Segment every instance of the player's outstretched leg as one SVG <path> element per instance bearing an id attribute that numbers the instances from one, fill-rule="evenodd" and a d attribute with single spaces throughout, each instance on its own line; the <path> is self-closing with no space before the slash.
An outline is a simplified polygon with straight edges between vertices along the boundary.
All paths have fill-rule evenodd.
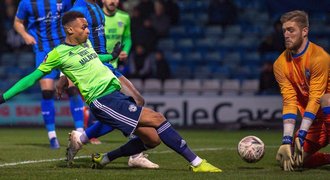
<path id="1" fill-rule="evenodd" d="M 188 146 L 186 142 L 175 130 L 168 121 L 165 120 L 157 129 L 157 132 L 162 142 L 182 156 L 191 164 L 190 169 L 194 172 L 222 172 L 222 170 L 216 167 L 209 163 L 204 159 L 204 160 L 197 156 Z"/>
<path id="2" fill-rule="evenodd" d="M 160 144 L 159 138 L 157 137 L 153 137 L 155 138 L 149 138 L 149 143 L 148 145 L 144 144 L 142 140 L 139 138 L 135 138 L 131 139 L 125 144 L 119 148 L 107 153 L 103 154 L 97 153 L 92 155 L 92 160 L 93 164 L 92 167 L 97 168 L 102 167 L 102 168 L 107 164 L 116 159 L 120 157 L 124 157 L 129 156 L 140 153 L 145 150 L 153 148 Z M 156 164 L 148 166 L 147 168 L 154 169 L 158 168 L 160 167 Z"/>

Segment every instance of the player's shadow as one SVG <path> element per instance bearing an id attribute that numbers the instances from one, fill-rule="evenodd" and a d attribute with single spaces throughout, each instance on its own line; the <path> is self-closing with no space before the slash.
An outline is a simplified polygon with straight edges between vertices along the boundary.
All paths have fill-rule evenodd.
<path id="1" fill-rule="evenodd" d="M 45 148 L 49 149 L 50 148 L 50 144 L 49 143 L 43 144 L 29 143 L 19 143 L 21 144 L 16 144 L 14 145 L 25 146 L 33 146 Z M 65 146 L 60 146 L 63 147 Z"/>
<path id="2" fill-rule="evenodd" d="M 90 158 L 83 158 L 81 159 L 75 159 L 73 164 L 72 164 L 69 166 L 68 167 L 67 161 L 64 160 L 57 163 L 57 167 L 63 168 L 80 169 L 91 169 L 92 165 Z M 127 162 L 115 161 L 116 162 L 112 162 L 107 166 L 103 168 L 105 169 L 109 169 L 107 168 L 114 169 L 118 169 L 118 170 L 122 169 L 126 170 L 131 168 L 127 166 Z"/>
<path id="3" fill-rule="evenodd" d="M 245 166 L 241 166 L 236 169 L 243 170 L 261 170 L 266 168 L 263 167 L 255 167 Z"/>

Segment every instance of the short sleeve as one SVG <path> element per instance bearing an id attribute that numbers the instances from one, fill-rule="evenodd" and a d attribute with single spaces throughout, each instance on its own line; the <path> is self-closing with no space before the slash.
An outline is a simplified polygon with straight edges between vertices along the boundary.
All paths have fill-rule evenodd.
<path id="1" fill-rule="evenodd" d="M 54 69 L 59 67 L 61 63 L 60 59 L 60 55 L 59 54 L 56 50 L 55 48 L 53 51 L 52 49 L 52 51 L 48 53 L 43 62 L 39 65 L 38 69 L 43 72 L 48 74 L 49 73 Z"/>
<path id="2" fill-rule="evenodd" d="M 28 14 L 26 1 L 23 0 L 21 1 L 20 2 L 17 9 L 16 16 L 17 18 L 22 20 L 26 19 Z"/>

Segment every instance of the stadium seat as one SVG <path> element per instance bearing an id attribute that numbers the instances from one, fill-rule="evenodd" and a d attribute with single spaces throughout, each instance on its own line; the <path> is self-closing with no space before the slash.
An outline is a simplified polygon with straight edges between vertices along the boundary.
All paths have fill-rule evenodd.
<path id="1" fill-rule="evenodd" d="M 217 79 L 206 79 L 202 81 L 202 89 L 201 94 L 207 96 L 215 95 L 219 95 L 221 90 L 221 85 L 219 80 Z"/>
<path id="2" fill-rule="evenodd" d="M 182 94 L 185 95 L 200 95 L 201 91 L 201 81 L 198 79 L 186 79 L 182 81 Z"/>
<path id="3" fill-rule="evenodd" d="M 257 93 L 259 90 L 259 80 L 257 79 L 250 79 L 246 80 L 243 80 L 242 82 L 241 89 L 240 91 L 241 95 L 253 95 L 257 94 Z"/>
<path id="4" fill-rule="evenodd" d="M 170 37 L 174 38 L 175 39 L 183 38 L 186 37 L 186 33 L 185 28 L 184 26 L 173 26 L 175 27 L 171 27 L 169 30 Z"/>
<path id="5" fill-rule="evenodd" d="M 196 51 L 191 51 L 193 52 L 188 52 L 184 54 L 184 59 L 185 61 L 189 61 L 189 63 L 196 63 L 198 61 L 202 61 L 202 54 L 200 52 Z"/>
<path id="6" fill-rule="evenodd" d="M 201 38 L 203 35 L 203 28 L 200 26 L 193 25 L 195 26 L 190 26 L 186 27 L 187 36 L 195 39 L 197 38 Z"/>
<path id="7" fill-rule="evenodd" d="M 186 38 L 178 40 L 176 45 L 176 49 L 182 52 L 189 52 L 193 50 L 194 46 L 193 40 L 190 38 Z"/>
<path id="8" fill-rule="evenodd" d="M 225 37 L 228 36 L 234 36 L 232 35 L 236 36 L 240 36 L 242 33 L 241 27 L 237 24 L 233 25 L 231 25 L 226 27 L 224 31 L 224 35 Z"/>
<path id="9" fill-rule="evenodd" d="M 240 65 L 241 60 L 241 56 L 239 52 L 234 52 L 226 54 L 223 60 L 223 65 L 230 67 L 232 69 L 234 69 Z"/>
<path id="10" fill-rule="evenodd" d="M 17 62 L 17 58 L 16 54 L 12 53 L 3 53 L 0 57 L 0 64 L 1 66 L 10 67 L 16 66 Z"/>
<path id="11" fill-rule="evenodd" d="M 227 66 L 221 65 L 223 66 L 214 67 L 212 75 L 212 78 L 221 80 L 226 79 L 230 77 L 230 68 Z"/>
<path id="12" fill-rule="evenodd" d="M 174 76 L 175 78 L 184 79 L 188 79 L 192 77 L 192 71 L 191 67 L 187 66 L 178 66 L 176 71 L 174 72 Z"/>
<path id="13" fill-rule="evenodd" d="M 144 82 L 144 88 L 143 95 L 158 95 L 162 94 L 162 84 L 161 80 L 157 79 L 146 79 Z"/>
<path id="14" fill-rule="evenodd" d="M 205 29 L 205 37 L 218 38 L 221 36 L 222 36 L 223 32 L 223 30 L 221 26 L 207 26 Z"/>
<path id="15" fill-rule="evenodd" d="M 250 66 L 255 65 L 260 66 L 261 64 L 261 58 L 259 53 L 254 51 L 250 52 L 248 52 L 244 53 L 243 58 L 243 60 L 241 61 L 243 65 L 247 65 Z"/>
<path id="16" fill-rule="evenodd" d="M 235 35 L 233 36 L 227 36 L 220 40 L 215 44 L 217 49 L 230 50 L 237 50 L 237 48 L 239 48 L 237 43 L 239 40 L 237 36 Z"/>
<path id="17" fill-rule="evenodd" d="M 143 93 L 143 87 L 144 87 L 142 79 L 134 78 L 130 79 L 132 78 L 129 79 L 130 81 L 141 94 Z"/>
<path id="18" fill-rule="evenodd" d="M 158 48 L 163 50 L 164 51 L 170 51 L 174 50 L 175 46 L 175 43 L 173 39 L 167 38 L 166 39 L 162 39 L 159 41 L 157 46 Z"/>
<path id="19" fill-rule="evenodd" d="M 212 74 L 211 67 L 210 69 L 209 65 L 204 65 L 200 66 L 195 66 L 195 68 L 193 72 L 193 78 L 200 79 L 207 79 L 211 78 Z"/>
<path id="20" fill-rule="evenodd" d="M 240 91 L 240 81 L 236 79 L 226 79 L 222 81 L 222 84 L 221 89 L 222 95 L 229 96 L 239 95 Z"/>
<path id="21" fill-rule="evenodd" d="M 177 63 L 181 62 L 182 60 L 183 62 L 183 56 L 181 52 L 179 51 L 171 51 L 166 53 L 166 57 L 168 60 L 169 61 L 175 61 Z"/>
<path id="22" fill-rule="evenodd" d="M 198 38 L 200 39 L 196 39 L 195 44 L 196 49 L 197 49 L 201 51 L 206 52 L 210 50 L 214 49 L 214 45 L 216 44 L 216 39 L 212 38 Z"/>
<path id="23" fill-rule="evenodd" d="M 180 95 L 182 90 L 182 86 L 181 81 L 180 79 L 169 79 L 164 81 L 163 92 L 164 95 Z"/>

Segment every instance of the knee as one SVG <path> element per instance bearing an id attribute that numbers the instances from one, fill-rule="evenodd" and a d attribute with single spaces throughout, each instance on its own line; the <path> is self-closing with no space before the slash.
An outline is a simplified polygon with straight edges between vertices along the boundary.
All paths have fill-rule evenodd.
<path id="1" fill-rule="evenodd" d="M 48 100 L 49 99 L 53 99 L 55 95 L 55 91 L 51 90 L 42 90 L 42 98 Z"/>
<path id="2" fill-rule="evenodd" d="M 157 119 L 165 120 L 165 118 L 163 114 L 158 112 L 157 111 L 155 115 Z"/>
<path id="3" fill-rule="evenodd" d="M 154 115 L 154 118 L 152 119 L 156 119 L 159 124 L 159 125 L 165 121 L 166 120 L 163 114 L 162 114 L 158 112 L 157 111 Z"/>
<path id="4" fill-rule="evenodd" d="M 77 87 L 73 86 L 69 87 L 67 90 L 67 94 L 68 92 L 69 97 L 73 97 L 79 94 L 79 91 Z"/>

